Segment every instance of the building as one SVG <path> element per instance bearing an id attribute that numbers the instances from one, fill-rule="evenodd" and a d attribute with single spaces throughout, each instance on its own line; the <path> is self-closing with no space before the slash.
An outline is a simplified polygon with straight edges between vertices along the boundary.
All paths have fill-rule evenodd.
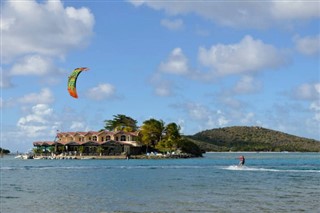
<path id="1" fill-rule="evenodd" d="M 54 152 L 58 154 L 62 153 L 68 155 L 117 155 L 126 154 L 133 155 L 141 153 L 141 145 L 138 140 L 138 132 L 133 132 L 115 131 L 117 132 L 103 130 L 98 132 L 94 131 L 84 132 L 58 132 L 55 141 L 38 141 L 33 143 L 34 147 L 42 153 L 44 152 L 47 153 Z"/>

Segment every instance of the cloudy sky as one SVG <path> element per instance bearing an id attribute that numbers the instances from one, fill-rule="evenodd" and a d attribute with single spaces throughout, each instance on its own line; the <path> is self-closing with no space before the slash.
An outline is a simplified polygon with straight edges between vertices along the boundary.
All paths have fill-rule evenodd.
<path id="1" fill-rule="evenodd" d="M 320 104 L 320 19 L 320 1 L 205 1 L 201 2 L 193 1 L 68 1 L 2 0 L 1 8 L 1 146 L 13 152 L 26 151 L 32 147 L 32 142 L 42 140 L 53 140 L 57 130 L 62 131 L 86 131 L 103 129 L 105 119 L 112 119 L 115 114 L 124 114 L 137 120 L 140 126 L 144 120 L 152 118 L 161 119 L 166 123 L 175 122 L 181 126 L 183 134 L 189 135 L 203 130 L 222 127 L 243 125 L 248 126 L 260 126 L 300 136 L 319 140 Z M 67 79 L 72 70 L 78 67 L 90 67 L 89 71 L 80 73 L 77 84 L 78 100 L 69 96 L 67 89 Z"/>

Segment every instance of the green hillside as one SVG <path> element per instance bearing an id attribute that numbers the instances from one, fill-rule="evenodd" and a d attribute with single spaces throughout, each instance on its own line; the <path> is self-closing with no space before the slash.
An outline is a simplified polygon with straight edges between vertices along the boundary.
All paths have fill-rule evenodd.
<path id="1" fill-rule="evenodd" d="M 191 136 L 185 136 L 193 142 L 197 144 L 202 150 L 207 151 L 290 151 L 313 152 L 320 152 L 320 141 L 309 139 L 288 134 L 281 132 L 268 129 L 260 127 L 254 127 L 237 126 L 231 127 L 221 128 L 203 131 Z"/>

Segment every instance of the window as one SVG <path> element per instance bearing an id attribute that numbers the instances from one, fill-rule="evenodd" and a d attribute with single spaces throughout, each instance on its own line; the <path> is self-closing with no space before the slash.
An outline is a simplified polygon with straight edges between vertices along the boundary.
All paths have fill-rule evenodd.
<path id="1" fill-rule="evenodd" d="M 110 136 L 106 136 L 106 140 L 111 140 L 111 137 Z"/>
<path id="2" fill-rule="evenodd" d="M 93 141 L 97 141 L 97 136 L 93 136 Z"/>
<path id="3" fill-rule="evenodd" d="M 101 137 L 101 141 L 104 141 L 104 137 Z"/>
<path id="4" fill-rule="evenodd" d="M 126 136 L 125 135 L 121 135 L 120 141 L 126 141 Z"/>

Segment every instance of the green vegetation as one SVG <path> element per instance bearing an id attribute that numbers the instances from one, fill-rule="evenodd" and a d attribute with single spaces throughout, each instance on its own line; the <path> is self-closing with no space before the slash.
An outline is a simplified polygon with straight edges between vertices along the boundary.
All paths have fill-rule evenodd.
<path id="1" fill-rule="evenodd" d="M 187 136 L 187 138 L 199 146 L 202 150 L 207 151 L 287 151 L 316 152 L 320 152 L 320 142 L 316 140 L 304 138 L 260 127 L 251 127 L 239 126 L 237 127 L 229 127 L 209 130 L 203 131 L 191 136 Z"/>
<path id="2" fill-rule="evenodd" d="M 179 140 L 178 145 L 179 148 L 180 146 L 181 151 L 187 153 L 192 154 L 194 156 L 201 157 L 203 152 L 197 144 L 186 138 L 182 138 L 184 139 Z"/>
<path id="3" fill-rule="evenodd" d="M 105 129 L 110 131 L 119 130 L 129 132 L 135 131 L 138 129 L 137 125 L 137 121 L 127 116 L 122 114 L 117 114 L 119 115 L 114 115 L 114 119 L 110 120 L 105 120 Z"/>
<path id="4" fill-rule="evenodd" d="M 40 147 L 33 148 L 33 153 L 37 154 L 38 155 L 42 154 L 43 152 L 43 147 L 40 146 Z"/>
<path id="5" fill-rule="evenodd" d="M 153 148 L 159 143 L 160 143 L 164 134 L 165 126 L 164 122 L 162 120 L 150 119 L 145 121 L 144 121 L 142 126 L 141 126 L 139 135 L 140 139 L 140 140 L 147 148 L 147 153 L 148 151 L 148 147 L 153 147 Z"/>
<path id="6" fill-rule="evenodd" d="M 10 154 L 10 151 L 6 149 L 4 149 L 0 147 L 0 153 L 6 154 Z"/>
<path id="7" fill-rule="evenodd" d="M 178 145 L 181 143 L 180 126 L 174 123 L 170 123 L 165 127 L 164 132 L 164 136 L 161 141 L 157 144 L 156 148 L 164 152 L 167 151 L 169 151 L 170 152 L 182 147 Z M 187 152 L 186 150 L 183 152 Z"/>
<path id="8" fill-rule="evenodd" d="M 196 156 L 202 156 L 202 154 L 199 147 L 190 140 L 186 138 L 182 138 L 180 132 L 180 126 L 173 122 L 166 125 L 164 121 L 151 118 L 151 119 L 144 121 L 142 126 L 138 129 L 137 121 L 125 115 L 119 114 L 115 116 L 113 120 L 105 120 L 105 129 L 110 130 L 120 130 L 130 132 L 139 130 L 139 138 L 140 142 L 144 145 L 146 152 L 152 151 L 163 152 L 174 152 L 179 151 Z"/>

